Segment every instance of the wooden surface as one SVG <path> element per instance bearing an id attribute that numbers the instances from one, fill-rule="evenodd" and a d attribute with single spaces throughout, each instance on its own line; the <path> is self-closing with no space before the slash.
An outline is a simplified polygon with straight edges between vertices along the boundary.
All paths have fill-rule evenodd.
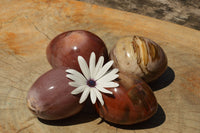
<path id="1" fill-rule="evenodd" d="M 17 1 L 1 0 L 0 3 L 0 132 L 5 133 L 57 133 L 94 133 L 158 133 L 162 132 L 173 133 L 200 133 L 200 41 L 200 31 L 198 31 L 170 23 L 135 14 L 114 10 L 71 0 L 65 1 L 53 0 L 55 1 L 42 1 L 32 0 Z M 103 121 L 93 113 L 87 114 L 85 111 L 71 118 L 60 121 L 51 122 L 47 121 L 39 120 L 28 110 L 25 100 L 28 89 L 39 76 L 51 68 L 46 59 L 45 49 L 49 42 L 59 33 L 74 29 L 84 29 L 93 32 L 101 37 L 105 42 L 109 49 L 116 42 L 119 37 L 133 35 L 139 35 L 147 37 L 157 42 L 165 51 L 168 57 L 169 67 L 163 76 L 157 81 L 151 84 L 159 104 L 158 112 L 149 120 L 140 124 L 128 126 L 119 126 L 107 123 Z"/>

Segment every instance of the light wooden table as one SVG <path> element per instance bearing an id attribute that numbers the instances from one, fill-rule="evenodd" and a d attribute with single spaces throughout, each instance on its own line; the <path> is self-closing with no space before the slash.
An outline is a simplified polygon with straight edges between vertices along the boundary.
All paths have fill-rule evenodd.
<path id="1" fill-rule="evenodd" d="M 55 133 L 71 132 L 74 133 L 127 133 L 131 132 L 138 133 L 148 132 L 157 133 L 165 132 L 170 133 L 200 133 L 200 31 L 198 31 L 170 23 L 135 14 L 97 6 L 70 0 L 52 0 L 54 1 L 46 0 L 39 1 L 35 0 L 23 0 L 17 1 L 1 0 L 0 3 L 0 132 L 5 133 Z M 140 124 L 128 126 L 119 126 L 111 125 L 105 122 L 101 122 L 101 118 L 97 117 L 93 114 L 87 114 L 83 112 L 78 115 L 71 118 L 56 122 L 40 121 L 28 110 L 25 99 L 28 90 L 34 81 L 42 74 L 51 68 L 46 59 L 45 50 L 49 42 L 58 34 L 66 30 L 83 29 L 93 32 L 102 38 L 109 49 L 120 37 L 132 35 L 141 35 L 149 38 L 160 44 L 167 54 L 169 63 L 169 67 L 164 75 L 152 87 L 159 103 L 159 111 L 149 120 Z"/>

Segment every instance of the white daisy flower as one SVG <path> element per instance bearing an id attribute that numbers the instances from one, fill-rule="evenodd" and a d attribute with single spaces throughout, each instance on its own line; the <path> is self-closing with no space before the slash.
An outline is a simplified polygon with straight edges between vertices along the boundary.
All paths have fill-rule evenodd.
<path id="1" fill-rule="evenodd" d="M 98 99 L 100 101 L 101 105 L 104 105 L 104 103 L 101 92 L 109 94 L 112 94 L 112 92 L 104 88 L 112 88 L 117 87 L 120 85 L 118 83 L 114 82 L 111 81 L 115 79 L 120 75 L 117 74 L 118 70 L 116 68 L 109 71 L 108 71 L 111 67 L 113 63 L 113 61 L 112 60 L 108 62 L 103 66 L 104 61 L 104 57 L 102 55 L 99 59 L 95 67 L 96 57 L 94 52 L 92 52 L 90 56 L 89 64 L 89 68 L 86 62 L 82 56 L 78 56 L 78 62 L 80 67 L 83 74 L 73 69 L 67 69 L 66 72 L 70 74 L 68 74 L 65 76 L 72 80 L 75 82 L 69 82 L 69 85 L 77 88 L 71 92 L 71 94 L 76 95 L 82 93 L 81 97 L 79 101 L 80 104 L 84 102 L 87 98 L 90 93 L 90 98 L 93 104 L 97 101 L 95 100 Z"/>

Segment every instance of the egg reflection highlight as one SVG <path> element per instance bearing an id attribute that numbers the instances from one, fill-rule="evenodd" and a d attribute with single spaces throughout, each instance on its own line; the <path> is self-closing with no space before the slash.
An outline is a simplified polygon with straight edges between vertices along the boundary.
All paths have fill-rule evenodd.
<path id="1" fill-rule="evenodd" d="M 47 89 L 50 90 L 54 89 L 54 86 L 52 86 Z"/>

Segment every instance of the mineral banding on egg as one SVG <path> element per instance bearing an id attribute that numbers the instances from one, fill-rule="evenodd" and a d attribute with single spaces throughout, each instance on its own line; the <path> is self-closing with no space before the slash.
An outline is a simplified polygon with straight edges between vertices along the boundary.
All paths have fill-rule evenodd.
<path id="1" fill-rule="evenodd" d="M 149 39 L 142 37 L 136 36 L 132 36 L 134 37 L 124 37 L 118 40 L 119 41 L 115 44 L 110 53 L 110 58 L 115 61 L 114 62 L 114 67 L 118 68 L 119 69 L 121 73 L 132 74 L 136 75 L 140 77 L 147 82 L 150 82 L 157 79 L 157 78 L 163 74 L 167 67 L 167 59 L 166 55 L 161 47 L 153 41 Z"/>
<path id="2" fill-rule="evenodd" d="M 28 108 L 32 111 L 32 113 L 36 115 L 37 117 L 48 120 L 55 120 L 69 117 L 81 111 L 83 104 L 79 104 L 79 98 L 81 97 L 77 96 L 71 95 L 71 91 L 75 88 L 72 87 L 68 84 L 71 80 L 66 77 L 66 71 L 65 73 L 66 68 L 57 68 L 49 71 L 44 74 L 37 79 L 28 92 L 27 99 Z"/>

